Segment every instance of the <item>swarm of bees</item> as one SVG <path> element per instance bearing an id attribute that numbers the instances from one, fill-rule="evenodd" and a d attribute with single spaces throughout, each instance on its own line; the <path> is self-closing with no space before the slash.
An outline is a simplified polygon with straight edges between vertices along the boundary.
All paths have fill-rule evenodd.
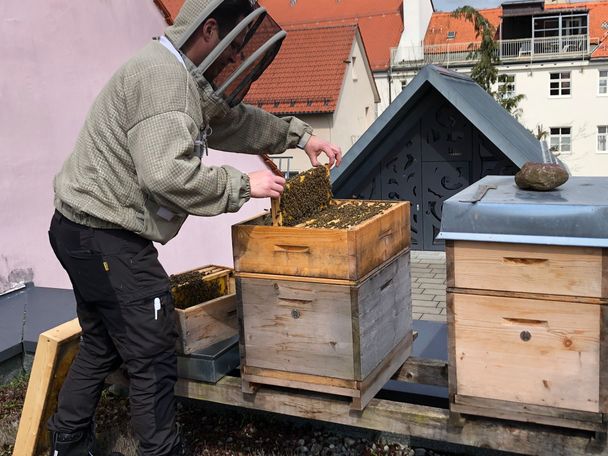
<path id="1" fill-rule="evenodd" d="M 219 280 L 205 280 L 205 275 L 198 271 L 190 271 L 170 276 L 170 286 L 175 308 L 183 309 L 214 299 L 223 295 L 221 284 Z"/>
<path id="2" fill-rule="evenodd" d="M 386 202 L 354 200 L 350 201 L 339 201 L 333 200 L 329 170 L 329 166 L 319 166 L 308 170 L 288 180 L 280 200 L 280 212 L 283 226 L 294 226 L 316 228 L 343 229 L 357 225 L 391 207 L 391 203 Z"/>

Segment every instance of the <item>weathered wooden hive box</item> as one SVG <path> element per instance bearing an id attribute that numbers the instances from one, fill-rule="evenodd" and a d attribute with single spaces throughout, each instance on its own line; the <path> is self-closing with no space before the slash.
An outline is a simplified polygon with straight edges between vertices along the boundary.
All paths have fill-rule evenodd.
<path id="1" fill-rule="evenodd" d="M 211 346 L 215 344 L 238 334 L 238 325 L 236 311 L 236 295 L 234 273 L 233 269 L 221 266 L 211 265 L 171 276 L 172 285 L 171 290 L 177 316 L 179 337 L 177 343 L 177 350 L 179 354 L 188 355 Z"/>
<path id="2" fill-rule="evenodd" d="M 284 386 L 352 397 L 352 408 L 361 410 L 409 356 L 412 344 L 409 251 L 410 239 L 409 202 L 397 202 L 383 212 L 351 228 L 339 229 L 267 226 L 263 224 L 264 215 L 233 226 L 233 244 L 241 336 L 241 371 L 244 391 L 251 392 L 256 384 Z"/>
<path id="3" fill-rule="evenodd" d="M 605 430 L 605 415 L 608 411 L 608 211 L 608 179 L 573 177 L 564 185 L 551 192 L 522 191 L 516 187 L 512 177 L 489 176 L 444 202 L 440 237 L 446 240 L 448 301 L 449 373 L 451 411 L 456 412 L 591 430 Z M 480 185 L 497 185 L 478 203 L 466 202 Z"/>

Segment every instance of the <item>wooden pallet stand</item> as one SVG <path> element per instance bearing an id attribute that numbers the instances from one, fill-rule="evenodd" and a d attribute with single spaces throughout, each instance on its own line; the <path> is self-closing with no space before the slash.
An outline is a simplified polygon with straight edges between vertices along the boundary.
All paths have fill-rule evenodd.
<path id="1" fill-rule="evenodd" d="M 176 308 L 179 337 L 177 343 L 177 350 L 179 354 L 187 355 L 208 347 L 216 343 L 234 336 L 238 333 L 238 325 L 236 311 L 236 298 L 234 272 L 231 268 L 220 266 L 208 265 L 186 273 L 197 272 L 203 281 L 216 287 L 221 296 L 183 309 Z M 176 302 L 187 297 L 183 296 L 188 284 L 172 288 L 172 293 Z"/>
<path id="2" fill-rule="evenodd" d="M 450 421 L 450 413 L 446 409 L 384 399 L 372 399 L 362 413 L 351 413 L 351 405 L 339 397 L 292 389 L 260 388 L 255 395 L 243 396 L 239 377 L 226 376 L 216 384 L 212 384 L 179 378 L 175 388 L 178 396 L 244 408 L 339 424 L 458 445 L 460 454 L 477 454 L 477 448 L 500 450 L 525 455 L 579 456 L 608 454 L 605 440 L 590 432 L 519 422 L 498 420 L 481 416 L 470 419 L 464 418 L 456 428 Z M 42 454 L 47 446 L 46 420 L 53 409 L 57 394 L 78 347 L 80 331 L 77 321 L 73 320 L 41 335 L 36 353 L 13 454 L 17 456 L 36 456 Z M 392 378 L 398 382 L 418 383 L 443 387 L 448 387 L 448 366 L 445 361 L 410 357 Z M 118 375 L 118 382 L 126 381 Z"/>
<path id="3" fill-rule="evenodd" d="M 451 411 L 460 413 L 605 432 L 608 406 L 608 250 L 599 248 L 463 241 L 446 241 L 446 253 L 448 272 L 448 323 Z"/>

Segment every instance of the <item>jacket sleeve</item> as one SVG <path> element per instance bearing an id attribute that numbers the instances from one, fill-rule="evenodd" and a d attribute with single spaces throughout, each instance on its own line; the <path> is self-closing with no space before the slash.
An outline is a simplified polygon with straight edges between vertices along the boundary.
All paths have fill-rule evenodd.
<path id="1" fill-rule="evenodd" d="M 250 197 L 249 176 L 229 166 L 204 166 L 199 158 L 194 153 L 194 140 L 198 133 L 198 127 L 192 118 L 183 112 L 171 111 L 147 118 L 134 125 L 127 133 L 128 144 L 135 166 L 139 183 L 144 192 L 157 203 L 173 212 L 204 216 L 211 216 L 226 212 L 236 212 Z"/>
<path id="2" fill-rule="evenodd" d="M 313 129 L 307 124 L 295 117 L 284 117 L 280 118 L 259 108 L 242 103 L 230 109 L 224 117 L 210 120 L 213 131 L 208 140 L 210 147 L 226 151 L 257 154 L 265 153 L 272 154 L 282 154 L 285 150 L 295 147 L 304 133 L 312 134 Z"/>

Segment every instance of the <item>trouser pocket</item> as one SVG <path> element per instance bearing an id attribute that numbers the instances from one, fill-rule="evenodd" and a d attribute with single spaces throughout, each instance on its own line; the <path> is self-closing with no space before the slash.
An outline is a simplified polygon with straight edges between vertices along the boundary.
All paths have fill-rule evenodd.
<path id="1" fill-rule="evenodd" d="M 125 361 L 132 359 L 152 359 L 161 352 L 174 351 L 177 337 L 176 318 L 172 298 L 169 290 L 161 293 L 152 294 L 144 298 L 140 298 L 121 305 L 121 310 L 124 327 L 124 339 L 125 345 L 121 351 Z"/>

